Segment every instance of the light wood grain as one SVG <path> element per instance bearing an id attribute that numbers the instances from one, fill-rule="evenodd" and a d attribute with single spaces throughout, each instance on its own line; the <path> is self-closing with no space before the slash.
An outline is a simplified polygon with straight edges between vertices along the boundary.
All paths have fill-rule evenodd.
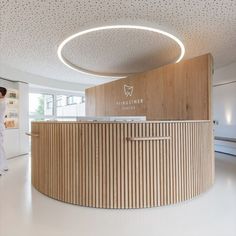
<path id="1" fill-rule="evenodd" d="M 83 206 L 106 208 L 137 208 L 152 207 L 172 204 L 193 198 L 211 187 L 214 181 L 214 158 L 212 150 L 212 127 L 210 121 L 158 122 L 147 122 L 124 123 L 114 122 L 105 123 L 93 122 L 32 122 L 32 133 L 38 135 L 32 137 L 32 184 L 39 191 L 50 197 L 66 202 Z M 135 137 L 133 141 L 126 138 Z"/>
<path id="2" fill-rule="evenodd" d="M 207 54 L 175 64 L 167 65 L 157 69 L 101 85 L 86 89 L 86 116 L 146 116 L 148 120 L 208 120 L 212 119 L 211 110 L 212 65 L 213 61 L 211 54 Z M 133 91 L 132 96 L 126 97 L 124 91 L 124 85 L 133 86 Z M 134 105 L 118 105 L 117 102 L 132 102 L 139 99 L 143 99 L 143 103 Z"/>

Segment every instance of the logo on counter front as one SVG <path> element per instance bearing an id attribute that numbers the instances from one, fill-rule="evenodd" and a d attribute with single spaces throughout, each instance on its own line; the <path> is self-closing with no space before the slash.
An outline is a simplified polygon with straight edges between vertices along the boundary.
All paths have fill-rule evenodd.
<path id="1" fill-rule="evenodd" d="M 133 92 L 133 86 L 124 85 L 124 92 L 126 97 L 130 97 L 129 96 L 131 97 Z"/>

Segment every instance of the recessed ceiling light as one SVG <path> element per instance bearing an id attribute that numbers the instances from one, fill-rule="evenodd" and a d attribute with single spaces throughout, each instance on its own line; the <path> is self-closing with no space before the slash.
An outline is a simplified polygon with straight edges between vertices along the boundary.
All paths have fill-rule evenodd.
<path id="1" fill-rule="evenodd" d="M 88 29 L 77 33 L 70 36 L 63 41 L 59 46 L 57 52 L 58 56 L 62 63 L 72 69 L 85 74 L 90 75 L 102 77 L 124 78 L 132 74 L 127 74 L 123 76 L 115 74 L 108 74 L 110 75 L 105 74 L 92 72 L 88 70 L 79 67 L 75 65 L 69 61 L 62 55 L 62 51 L 65 45 L 70 41 L 76 38 L 77 37 L 90 33 L 98 31 L 113 29 L 135 29 L 153 32 L 161 34 L 168 37 L 172 39 L 179 45 L 181 52 L 176 62 L 177 63 L 181 61 L 185 53 L 185 48 L 182 42 L 175 36 L 165 31 L 158 29 L 144 26 L 132 25 L 111 25 L 107 26 L 104 26 Z"/>

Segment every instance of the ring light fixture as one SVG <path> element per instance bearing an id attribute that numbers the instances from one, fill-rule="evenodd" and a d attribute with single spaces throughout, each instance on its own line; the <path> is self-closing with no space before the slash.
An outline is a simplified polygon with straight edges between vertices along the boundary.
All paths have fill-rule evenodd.
<path id="1" fill-rule="evenodd" d="M 181 52 L 178 58 L 175 62 L 176 63 L 180 62 L 182 59 L 185 53 L 185 48 L 183 44 L 180 39 L 179 39 L 175 36 L 165 31 L 155 28 L 148 27 L 144 26 L 132 25 L 107 25 L 109 26 L 104 26 L 88 29 L 77 33 L 70 36 L 63 41 L 59 46 L 57 52 L 59 58 L 61 62 L 70 68 L 84 74 L 102 77 L 104 77 L 123 78 L 134 74 L 130 74 L 104 73 L 99 73 L 82 68 L 79 67 L 75 65 L 68 60 L 62 55 L 62 51 L 65 45 L 75 38 L 94 32 L 113 29 L 134 29 L 147 31 L 161 34 L 168 37 L 172 39 L 179 45 Z"/>

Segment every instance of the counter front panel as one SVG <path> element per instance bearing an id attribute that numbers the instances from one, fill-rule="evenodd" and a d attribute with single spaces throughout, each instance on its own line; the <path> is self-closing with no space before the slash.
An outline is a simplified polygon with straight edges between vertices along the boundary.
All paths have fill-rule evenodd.
<path id="1" fill-rule="evenodd" d="M 192 198 L 209 189 L 214 181 L 214 162 L 212 132 L 212 126 L 210 121 L 185 121 L 181 122 L 82 122 L 32 122 L 32 184 L 37 190 L 50 197 L 66 202 L 83 206 L 106 208 L 140 208 L 160 206 L 177 203 Z"/>

